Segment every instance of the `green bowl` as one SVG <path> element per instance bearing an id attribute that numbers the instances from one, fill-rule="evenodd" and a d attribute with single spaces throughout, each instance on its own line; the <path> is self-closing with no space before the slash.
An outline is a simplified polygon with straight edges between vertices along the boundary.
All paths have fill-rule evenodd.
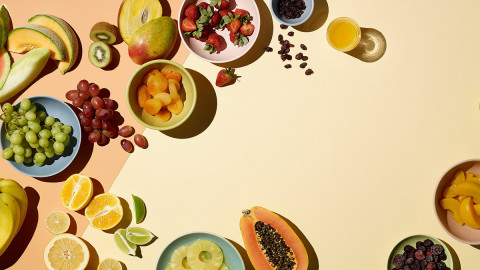
<path id="1" fill-rule="evenodd" d="M 154 60 L 146 63 L 139 67 L 130 78 L 127 88 L 127 101 L 128 107 L 131 113 L 138 122 L 144 126 L 151 129 L 163 131 L 173 129 L 179 126 L 187 120 L 193 111 L 197 100 L 197 92 L 195 83 L 190 73 L 181 65 L 173 61 L 160 59 L 161 60 Z M 138 104 L 137 99 L 137 94 L 136 94 L 138 86 L 142 84 L 143 77 L 146 73 L 155 68 L 160 70 L 165 67 L 165 65 L 180 73 L 182 76 L 181 88 L 179 93 L 184 103 L 183 111 L 177 115 L 172 114 L 171 119 L 166 122 L 155 121 L 155 117 L 147 114 Z"/>
<path id="2" fill-rule="evenodd" d="M 387 270 L 391 270 L 395 268 L 393 264 L 393 258 L 398 254 L 403 254 L 404 250 L 403 249 L 405 245 L 410 245 L 415 247 L 417 241 L 422 241 L 422 242 L 428 238 L 435 244 L 440 244 L 444 248 L 447 259 L 443 261 L 451 270 L 455 270 L 451 253 L 447 246 L 443 242 L 436 238 L 432 236 L 426 235 L 413 235 L 404 239 L 397 243 L 390 253 L 387 263 Z"/>

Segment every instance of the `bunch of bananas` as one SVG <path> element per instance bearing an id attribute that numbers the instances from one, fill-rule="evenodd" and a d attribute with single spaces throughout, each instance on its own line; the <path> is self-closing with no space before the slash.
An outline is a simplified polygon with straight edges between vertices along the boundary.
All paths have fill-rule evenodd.
<path id="1" fill-rule="evenodd" d="M 27 194 L 20 184 L 13 180 L 0 178 L 0 257 L 8 247 L 20 229 L 24 221 L 26 214 L 28 203 Z"/>

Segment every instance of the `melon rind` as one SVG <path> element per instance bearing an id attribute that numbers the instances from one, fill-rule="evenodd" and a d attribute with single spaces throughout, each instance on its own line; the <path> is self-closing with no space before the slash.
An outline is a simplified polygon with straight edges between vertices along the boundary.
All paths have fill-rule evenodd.
<path id="1" fill-rule="evenodd" d="M 63 61 L 59 61 L 57 64 L 60 71 L 63 75 L 69 70 L 70 70 L 75 63 L 77 59 L 79 51 L 79 42 L 77 37 L 73 29 L 66 21 L 61 18 L 57 17 L 53 15 L 45 14 L 38 14 L 28 20 L 29 24 L 39 25 L 48 28 L 57 34 L 61 38 L 65 45 L 67 50 L 67 58 Z"/>
<path id="2" fill-rule="evenodd" d="M 7 43 L 7 50 L 11 52 L 20 53 L 24 53 L 32 50 L 38 48 L 48 48 L 50 51 L 50 58 L 54 60 L 58 60 L 63 61 L 67 58 L 67 50 L 65 45 L 60 37 L 56 33 L 49 29 L 45 27 L 37 25 L 26 25 L 15 29 L 11 31 L 8 37 Z M 34 43 L 32 39 L 36 36 L 41 38 Z"/>
<path id="3" fill-rule="evenodd" d="M 6 81 L 10 72 L 11 68 L 11 62 L 10 55 L 7 53 L 9 52 L 4 49 L 6 48 L 2 48 L 0 51 L 0 61 L 2 61 L 3 67 L 0 63 L 0 87 L 1 90 Z"/>
<path id="4" fill-rule="evenodd" d="M 48 61 L 50 53 L 49 49 L 45 48 L 37 48 L 25 54 L 22 58 L 12 64 L 7 80 L 0 91 L 0 103 L 14 96 L 18 93 L 26 88 L 38 75 L 41 72 Z"/>

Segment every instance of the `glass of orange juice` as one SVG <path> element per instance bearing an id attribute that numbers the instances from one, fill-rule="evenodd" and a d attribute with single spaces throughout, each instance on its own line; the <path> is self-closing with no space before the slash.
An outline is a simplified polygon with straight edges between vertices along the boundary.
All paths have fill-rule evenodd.
<path id="1" fill-rule="evenodd" d="M 339 51 L 345 52 L 353 50 L 359 43 L 361 38 L 361 30 L 359 26 L 353 19 L 346 17 L 339 17 L 331 22 L 327 29 L 327 40 L 331 47 Z"/>

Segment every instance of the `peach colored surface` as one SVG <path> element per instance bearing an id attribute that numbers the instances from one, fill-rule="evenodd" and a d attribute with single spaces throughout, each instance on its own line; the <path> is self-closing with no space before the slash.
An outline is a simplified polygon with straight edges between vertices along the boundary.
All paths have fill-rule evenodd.
<path id="1" fill-rule="evenodd" d="M 92 42 L 89 37 L 90 28 L 98 21 L 106 21 L 116 25 L 118 10 L 122 1 L 116 0 L 99 1 L 95 0 L 69 1 L 51 0 L 40 1 L 11 0 L 6 0 L 1 2 L 6 5 L 12 19 L 14 27 L 25 25 L 28 19 L 37 14 L 45 13 L 55 15 L 64 19 L 74 28 L 80 39 L 83 51 L 77 62 L 78 66 L 72 71 L 62 76 L 51 60 L 38 80 L 12 102 L 35 95 L 50 95 L 66 101 L 65 96 L 66 91 L 76 88 L 78 81 L 82 79 L 97 83 L 101 87 L 108 88 L 111 92 L 111 98 L 119 102 L 119 112 L 125 119 L 125 124 L 133 125 L 138 133 L 142 133 L 144 128 L 135 122 L 127 108 L 125 91 L 130 76 L 138 66 L 132 62 L 128 56 L 126 43 L 114 46 L 113 53 L 115 57 L 110 66 L 105 70 L 94 67 L 88 60 L 88 48 Z M 35 264 L 39 270 L 43 263 L 43 248 L 53 236 L 44 226 L 44 220 L 51 211 L 62 210 L 70 214 L 74 219 L 70 232 L 81 236 L 87 225 L 87 221 L 82 213 L 69 211 L 62 206 L 60 200 L 60 190 L 64 180 L 72 173 L 81 173 L 94 178 L 95 194 L 108 191 L 129 155 L 120 147 L 120 139 L 113 140 L 107 146 L 101 147 L 95 145 L 92 153 L 92 146 L 85 139 L 80 151 L 73 164 L 64 172 L 48 179 L 36 179 L 23 175 L 15 170 L 4 160 L 0 158 L 0 177 L 14 179 L 20 182 L 27 190 L 30 202 L 29 208 L 24 225 L 11 246 L 0 258 L 0 269 L 11 267 L 13 269 L 31 269 Z M 172 14 L 173 19 L 177 17 L 179 5 L 178 1 L 172 1 L 168 4 L 162 0 L 165 15 Z M 173 60 L 182 64 L 188 54 L 188 50 L 182 46 Z M 13 58 L 18 59 L 20 55 L 12 54 Z"/>

